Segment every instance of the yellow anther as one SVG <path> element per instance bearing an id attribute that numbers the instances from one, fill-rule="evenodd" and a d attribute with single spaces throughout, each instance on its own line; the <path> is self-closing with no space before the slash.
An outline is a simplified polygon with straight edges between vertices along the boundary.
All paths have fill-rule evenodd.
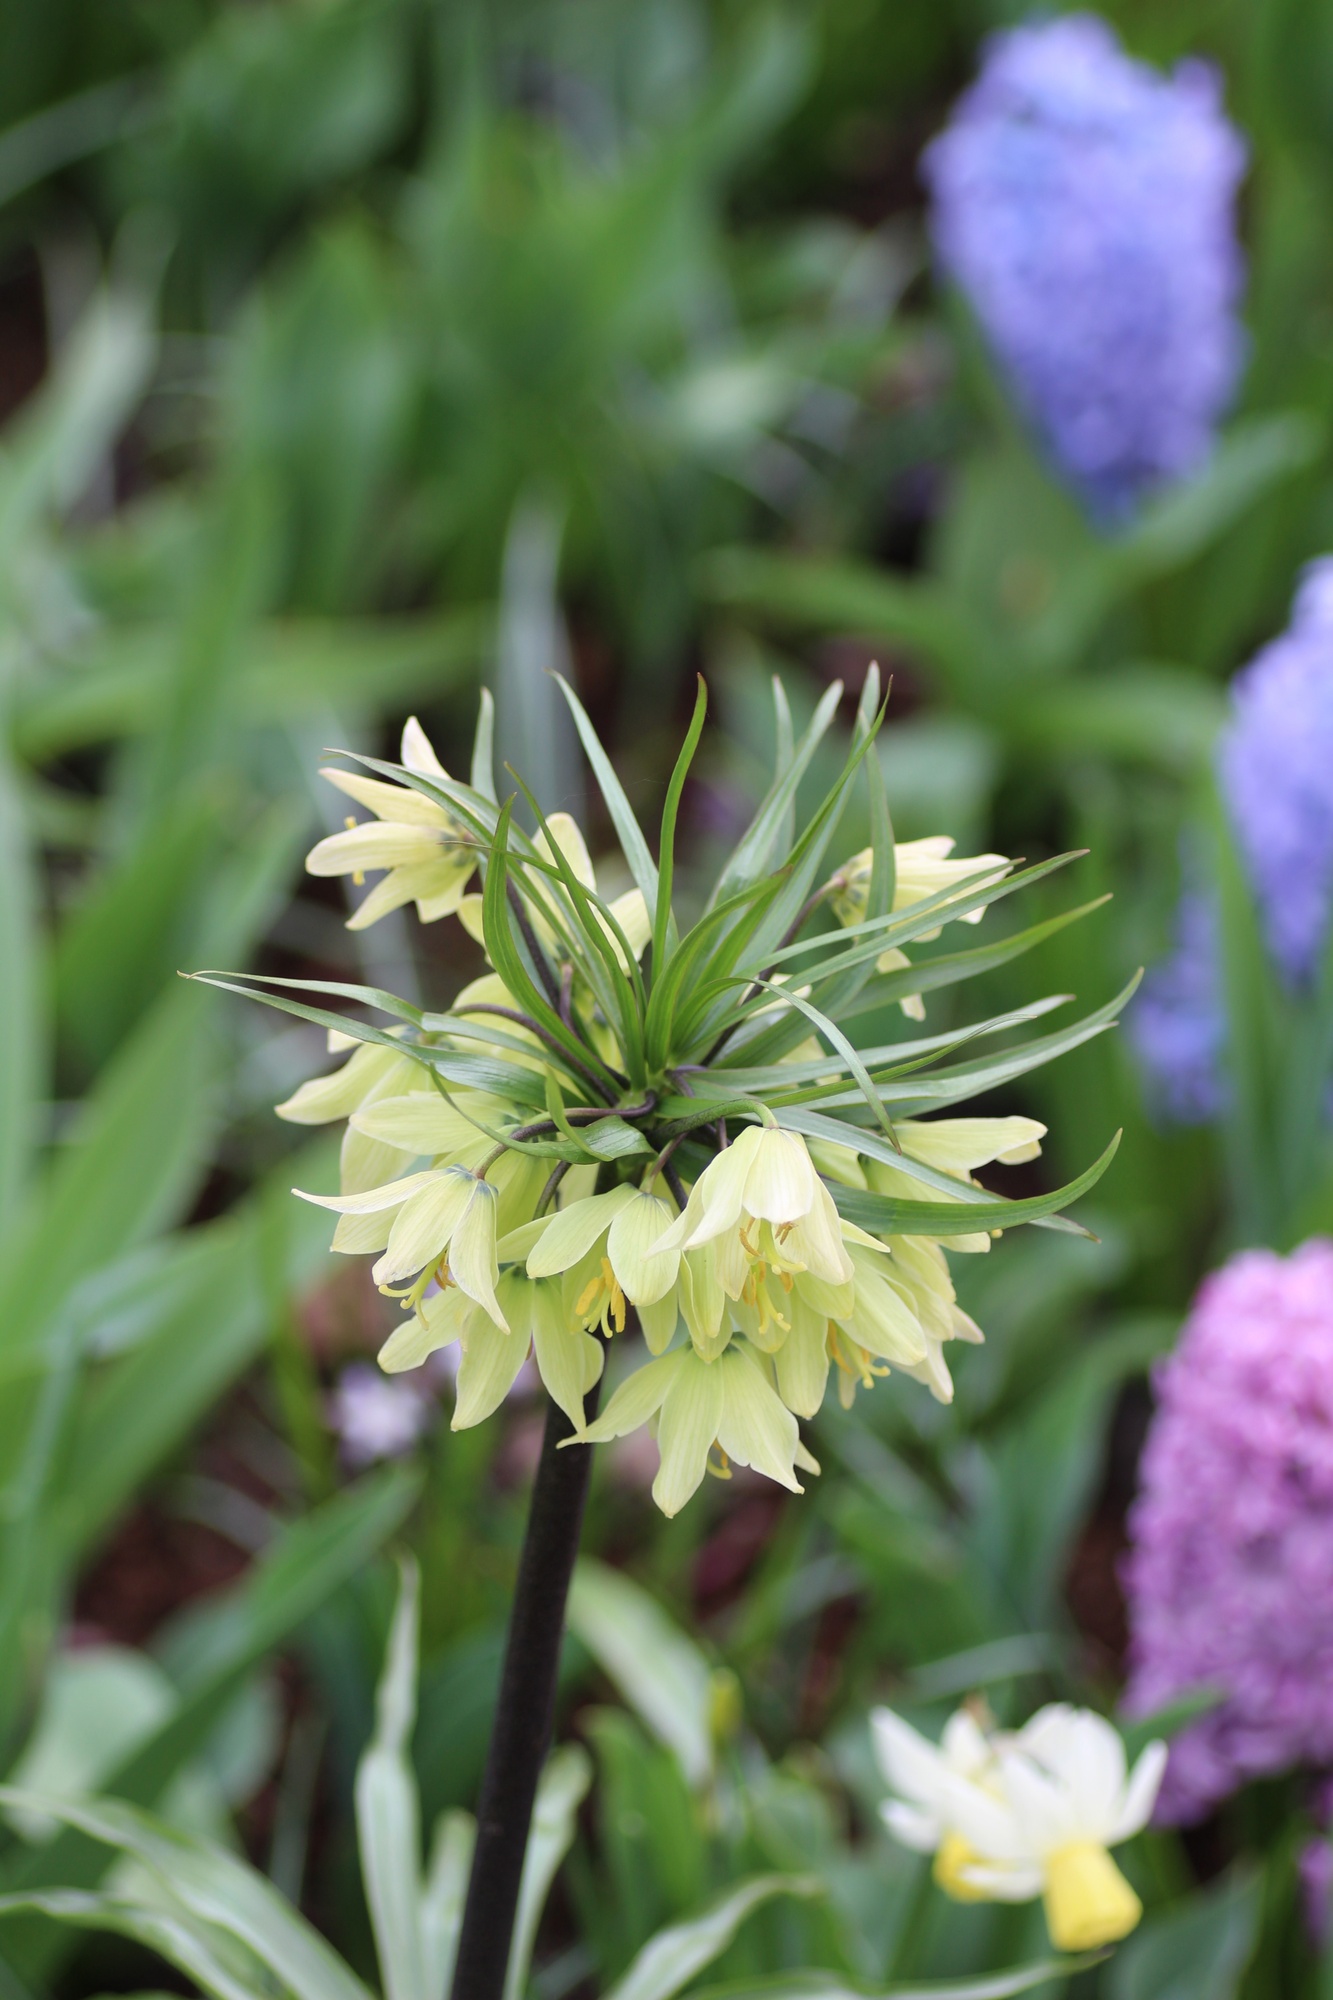
<path id="1" fill-rule="evenodd" d="M 715 1439 L 706 1462 L 706 1471 L 710 1476 L 723 1480 L 729 1480 L 732 1476 L 728 1455 Z M 711 1453 L 715 1450 L 718 1455 L 718 1463 L 714 1463 Z"/>

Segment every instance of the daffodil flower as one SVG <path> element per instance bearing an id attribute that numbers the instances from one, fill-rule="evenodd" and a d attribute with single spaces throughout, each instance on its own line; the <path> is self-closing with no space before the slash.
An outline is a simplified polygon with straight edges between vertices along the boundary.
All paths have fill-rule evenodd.
<path id="1" fill-rule="evenodd" d="M 876 1745 L 887 1778 L 901 1798 L 884 1812 L 891 1831 L 908 1845 L 936 1852 L 935 1877 L 956 1898 L 1023 1902 L 1042 1896 L 1051 1940 L 1060 1951 L 1087 1950 L 1116 1942 L 1134 1928 L 1142 1913 L 1140 1900 L 1108 1852 L 1147 1825 L 1165 1769 L 1166 1745 L 1151 1743 L 1128 1772 L 1123 1743 L 1112 1726 L 1093 1712 L 1055 1703 L 1043 1709 L 1016 1735 L 983 1736 L 963 1730 L 938 1750 L 886 1709 L 874 1717 Z"/>
<path id="2" fill-rule="evenodd" d="M 714 1362 L 703 1361 L 690 1346 L 676 1349 L 646 1364 L 618 1388 L 601 1417 L 568 1442 L 604 1442 L 638 1429 L 655 1418 L 660 1463 L 652 1496 L 664 1513 L 674 1516 L 695 1492 L 708 1471 L 714 1447 L 720 1455 L 715 1470 L 727 1477 L 731 1463 L 753 1467 L 793 1491 L 802 1491 L 795 1468 L 818 1471 L 818 1466 L 801 1444 L 795 1418 L 783 1403 L 747 1342 L 733 1340 Z"/>
<path id="3" fill-rule="evenodd" d="M 361 930 L 402 905 L 414 901 L 421 921 L 432 922 L 457 911 L 477 861 L 477 846 L 460 821 L 442 806 L 409 787 L 330 767 L 320 774 L 376 816 L 374 822 L 350 822 L 346 830 L 319 841 L 305 860 L 308 872 L 316 876 L 350 876 L 359 884 L 366 871 L 388 871 L 348 920 L 348 929 Z M 401 750 L 402 766 L 425 777 L 448 777 L 415 716 L 404 727 Z"/>

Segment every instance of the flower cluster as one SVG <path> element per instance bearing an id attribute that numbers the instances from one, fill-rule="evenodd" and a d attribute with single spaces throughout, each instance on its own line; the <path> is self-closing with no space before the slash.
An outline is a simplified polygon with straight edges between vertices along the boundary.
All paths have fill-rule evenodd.
<path id="1" fill-rule="evenodd" d="M 884 1777 L 896 1795 L 880 1809 L 888 1829 L 905 1846 L 934 1855 L 934 1880 L 956 1900 L 1030 1901 L 1041 1895 L 1053 1945 L 1066 1951 L 1091 1949 L 1120 1940 L 1140 1921 L 1141 1903 L 1107 1851 L 1139 1832 L 1151 1816 L 1166 1760 L 1166 1746 L 1156 1742 L 1144 1749 L 1130 1773 L 1118 1732 L 1095 1713 L 1058 1704 L 1044 1707 L 1018 1732 L 997 1732 L 984 1714 L 965 1706 L 949 1720 L 938 1748 L 888 1708 L 872 1715 L 875 1748 Z"/>
<path id="2" fill-rule="evenodd" d="M 598 1442 L 652 1425 L 661 1459 L 653 1496 L 674 1514 L 712 1472 L 744 1464 L 799 1492 L 799 1472 L 819 1470 L 799 1433 L 835 1378 L 844 1400 L 896 1369 L 949 1399 L 948 1343 L 982 1338 L 957 1302 L 945 1252 L 984 1253 L 1003 1226 L 1054 1213 L 1096 1176 L 1024 1203 L 1002 1202 L 975 1181 L 978 1168 L 1033 1158 L 1045 1128 L 1024 1117 L 925 1117 L 1028 1070 L 1089 1033 L 1088 1023 L 981 1059 L 947 1060 L 963 1040 L 1004 1033 L 1059 1004 L 1051 1000 L 960 1032 L 854 1049 L 841 1024 L 895 1001 L 919 1018 L 923 991 L 964 979 L 984 949 L 909 962 L 905 946 L 928 943 L 956 919 L 971 924 L 1019 881 L 1003 856 L 952 858 L 947 839 L 893 845 L 877 784 L 873 846 L 821 879 L 820 860 L 879 723 L 872 675 L 844 771 L 807 830 L 788 844 L 780 832 L 797 779 L 836 710 L 833 693 L 730 860 L 699 922 L 682 933 L 670 901 L 675 804 L 703 721 L 703 691 L 652 861 L 584 714 L 568 691 L 638 884 L 606 902 L 578 826 L 559 813 L 524 835 L 488 780 L 485 706 L 472 786 L 449 778 L 414 721 L 405 733 L 402 765 L 328 774 L 377 817 L 317 845 L 309 863 L 318 873 L 387 871 L 350 920 L 355 926 L 411 899 L 427 920 L 452 911 L 482 940 L 491 968 L 437 1015 L 349 986 L 336 990 L 398 1016 L 387 1029 L 360 1025 L 294 999 L 262 996 L 326 1027 L 347 1060 L 278 1107 L 296 1123 L 345 1122 L 339 1192 L 304 1195 L 337 1214 L 334 1250 L 374 1256 L 373 1279 L 405 1312 L 379 1359 L 394 1374 L 458 1344 L 456 1428 L 477 1424 L 499 1407 L 531 1351 L 545 1389 L 570 1420 L 571 1441 Z M 594 1415 L 608 1349 L 634 1316 L 648 1352 Z"/>
<path id="3" fill-rule="evenodd" d="M 1143 1459 L 1141 1491 L 1130 1516 L 1132 1547 L 1126 1571 L 1132 1638 L 1129 1705 L 1144 1715 L 1193 1690 L 1214 1690 L 1220 1701 L 1174 1739 L 1162 1801 L 1163 1816 L 1176 1821 L 1196 1818 L 1242 1783 L 1296 1765 L 1333 1764 L 1333 1244 L 1315 1240 L 1285 1259 L 1267 1251 L 1243 1252 L 1202 1285 L 1180 1343 L 1157 1377 L 1158 1409 Z"/>
<path id="4" fill-rule="evenodd" d="M 1169 79 L 1123 54 L 1109 26 L 1093 15 L 1070 15 L 993 37 L 980 75 L 924 158 L 933 205 L 933 236 L 943 264 L 969 301 L 997 357 L 1062 472 L 1102 513 L 1120 513 L 1149 488 L 1194 471 L 1204 460 L 1236 384 L 1245 347 L 1235 311 L 1244 278 L 1233 209 L 1245 159 L 1243 143 L 1222 112 L 1217 76 L 1199 61 L 1184 62 Z"/>
<path id="5" fill-rule="evenodd" d="M 1328 936 L 1333 890 L 1333 796 L 1326 777 L 1333 754 L 1333 556 L 1308 564 L 1297 590 L 1288 629 L 1258 653 L 1233 682 L 1231 715 L 1219 749 L 1219 777 L 1231 826 L 1253 888 L 1263 932 L 1278 973 L 1288 989 L 1309 988 L 1318 971 Z M 1226 1027 L 1216 909 L 1206 893 L 1190 889 L 1181 900 L 1176 949 L 1148 975 L 1129 1019 L 1131 1035 L 1155 1100 L 1175 1123 L 1205 1123 L 1221 1114 L 1227 1097 L 1223 1068 Z"/>

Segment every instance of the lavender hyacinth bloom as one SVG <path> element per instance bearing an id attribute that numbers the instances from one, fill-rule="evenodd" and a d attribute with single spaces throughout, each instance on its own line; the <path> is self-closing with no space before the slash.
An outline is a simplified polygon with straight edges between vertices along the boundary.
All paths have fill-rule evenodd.
<path id="1" fill-rule="evenodd" d="M 1225 1699 L 1174 1739 L 1158 1812 L 1165 1821 L 1190 1821 L 1252 1778 L 1298 1765 L 1333 1765 L 1333 1243 L 1316 1238 L 1285 1259 L 1269 1251 L 1245 1251 L 1203 1282 L 1177 1349 L 1157 1374 L 1158 1409 L 1143 1458 L 1140 1495 L 1130 1513 L 1131 1552 L 1125 1570 L 1132 1638 L 1128 1710 L 1145 1715 L 1189 1690 L 1211 1685 Z"/>
<path id="2" fill-rule="evenodd" d="M 1243 282 L 1243 261 L 1234 230 L 1235 193 L 1245 165 L 1244 143 L 1222 113 L 1217 73 L 1200 61 L 1183 62 L 1169 79 L 1125 54 L 1107 24 L 1094 15 L 1078 14 L 1001 33 L 988 42 L 980 76 L 959 102 L 950 125 L 925 153 L 923 169 L 932 196 L 934 240 L 943 266 L 962 290 L 1058 467 L 1099 514 L 1124 514 L 1145 491 L 1200 468 L 1237 382 L 1245 347 L 1235 310 Z"/>
<path id="3" fill-rule="evenodd" d="M 1179 907 L 1175 950 L 1150 971 L 1126 1018 L 1129 1037 L 1148 1084 L 1151 1101 L 1172 1123 L 1188 1125 L 1210 1123 L 1225 1110 L 1226 1091 L 1222 1068 L 1226 1039 L 1226 1016 L 1221 991 L 1216 912 L 1210 900 L 1197 892 L 1186 892 Z"/>
<path id="4" fill-rule="evenodd" d="M 1309 981 L 1317 970 L 1327 934 L 1333 888 L 1333 557 L 1309 563 L 1301 578 L 1288 630 L 1261 651 L 1233 683 L 1233 712 L 1220 752 L 1220 776 L 1232 824 L 1255 891 L 1269 948 L 1287 982 L 1296 986 Z"/>

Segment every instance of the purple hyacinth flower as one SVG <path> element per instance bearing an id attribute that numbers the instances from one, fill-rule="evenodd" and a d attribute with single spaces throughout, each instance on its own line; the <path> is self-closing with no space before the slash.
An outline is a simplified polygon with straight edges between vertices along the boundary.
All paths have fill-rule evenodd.
<path id="1" fill-rule="evenodd" d="M 1147 1083 L 1151 1107 L 1171 1123 L 1189 1125 L 1209 1123 L 1224 1111 L 1227 1095 L 1223 1069 L 1226 1035 L 1226 1015 L 1221 985 L 1216 913 L 1211 901 L 1196 892 L 1186 892 L 1179 907 L 1175 949 L 1149 972 L 1127 1015 L 1127 1031 Z"/>
<path id="2" fill-rule="evenodd" d="M 1318 969 L 1328 928 L 1333 885 L 1333 558 L 1325 557 L 1307 566 L 1298 589 L 1288 630 L 1263 649 L 1233 682 L 1232 715 L 1220 750 L 1220 776 L 1236 838 L 1255 891 L 1268 946 L 1285 979 L 1294 986 L 1310 981 Z"/>
<path id="3" fill-rule="evenodd" d="M 932 196 L 932 233 L 942 265 L 963 292 L 1020 400 L 1061 472 L 1101 515 L 1124 514 L 1143 493 L 1201 467 L 1238 381 L 1246 344 L 1236 313 L 1245 271 L 1235 229 L 1235 195 L 1245 167 L 1245 144 L 1223 114 L 1217 72 L 1199 61 L 1183 62 L 1169 78 L 1126 55 L 1105 21 L 1077 13 L 991 37 L 978 79 L 960 100 L 948 127 L 926 151 L 922 168 Z"/>
<path id="4" fill-rule="evenodd" d="M 1174 1739 L 1158 1811 L 1164 1821 L 1194 1820 L 1248 1780 L 1296 1766 L 1333 1766 L 1333 1242 L 1312 1239 L 1286 1259 L 1268 1251 L 1244 1251 L 1203 1282 L 1176 1350 L 1157 1372 L 1158 1408 L 1144 1453 L 1139 1496 L 1130 1512 L 1131 1549 L 1125 1573 L 1131 1628 L 1131 1676 L 1125 1706 L 1146 1715 L 1193 1689 L 1212 1687 L 1224 1698 Z"/>

